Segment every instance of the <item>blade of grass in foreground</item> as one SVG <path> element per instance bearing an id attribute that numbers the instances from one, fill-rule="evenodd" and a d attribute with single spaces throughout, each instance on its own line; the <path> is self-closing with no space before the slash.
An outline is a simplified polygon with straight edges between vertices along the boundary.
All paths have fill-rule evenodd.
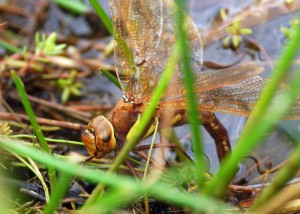
<path id="1" fill-rule="evenodd" d="M 58 139 L 46 138 L 44 139 L 48 142 L 59 143 L 63 144 L 67 144 L 78 145 L 83 146 L 85 145 L 81 142 L 75 141 L 69 141 L 71 140 Z M 14 138 L 28 138 L 32 139 L 32 140 L 37 138 L 38 137 L 31 135 L 22 134 L 18 135 L 12 135 L 9 137 Z"/>
<path id="2" fill-rule="evenodd" d="M 89 0 L 90 3 L 93 7 L 97 14 L 104 24 L 111 35 L 113 34 L 113 30 L 112 30 L 113 28 L 112 23 L 109 17 L 101 5 L 98 1 L 99 0 Z"/>
<path id="3" fill-rule="evenodd" d="M 178 189 L 169 188 L 168 184 L 161 182 L 157 182 L 151 185 L 139 182 L 130 177 L 127 176 L 107 174 L 99 171 L 65 161 L 58 160 L 51 155 L 32 147 L 24 145 L 24 141 L 15 140 L 6 136 L 0 135 L 0 148 L 13 151 L 17 154 L 24 157 L 29 157 L 35 161 L 46 165 L 49 167 L 54 168 L 61 172 L 80 177 L 94 183 L 98 183 L 102 182 L 103 184 L 111 186 L 115 190 L 119 190 L 121 191 L 120 194 L 113 198 L 110 202 L 116 205 L 123 201 L 123 196 L 121 192 L 125 190 L 127 191 L 127 197 L 137 195 L 136 201 L 140 196 L 146 193 L 155 199 L 191 208 L 192 210 L 211 213 L 224 213 L 224 204 L 219 201 L 203 195 L 198 195 L 188 194 L 178 191 Z M 116 210 L 119 206 L 112 206 L 111 209 Z M 100 205 L 95 209 L 99 212 L 101 209 Z"/>
<path id="4" fill-rule="evenodd" d="M 127 136 L 127 142 L 125 143 L 110 169 L 109 172 L 115 172 L 124 161 L 127 156 L 137 143 L 142 136 L 153 115 L 156 110 L 158 104 L 163 93 L 166 89 L 169 82 L 172 76 L 174 69 L 179 57 L 180 50 L 178 44 L 176 43 L 173 51 L 170 57 L 164 72 L 163 72 L 151 99 L 145 111 L 142 115 L 140 121 L 135 124 L 131 129 Z M 98 184 L 84 206 L 83 211 L 87 205 L 88 206 L 96 202 L 98 197 L 100 196 L 103 189 L 103 184 Z"/>
<path id="5" fill-rule="evenodd" d="M 72 174 L 61 172 L 61 174 L 59 177 L 57 184 L 51 193 L 50 200 L 48 204 L 46 206 L 43 212 L 43 214 L 50 214 L 55 213 L 55 211 L 59 206 L 62 199 L 64 197 L 68 190 L 70 186 L 69 183 L 73 177 Z M 73 160 L 74 163 L 79 162 L 75 159 L 73 159 Z M 69 160 L 73 161 L 69 155 Z"/>
<path id="6" fill-rule="evenodd" d="M 123 162 L 129 153 L 134 147 L 143 134 L 145 129 L 149 123 L 155 112 L 158 104 L 163 94 L 166 89 L 169 82 L 170 81 L 179 57 L 180 48 L 177 42 L 171 55 L 164 71 L 161 76 L 152 96 L 146 109 L 144 113 L 143 113 L 139 122 L 133 126 L 129 133 L 128 132 L 127 140 L 119 154 L 110 170 L 111 172 L 115 172 L 118 168 Z"/>
<path id="7" fill-rule="evenodd" d="M 224 161 L 221 165 L 219 170 L 210 184 L 206 187 L 206 194 L 222 197 L 225 195 L 228 185 L 236 173 L 238 162 L 257 146 L 265 135 L 278 121 L 284 114 L 292 104 L 295 96 L 282 96 L 282 101 L 278 103 L 276 107 L 270 108 L 269 106 L 276 90 L 288 71 L 300 44 L 300 25 L 298 25 L 297 29 L 283 51 L 283 53 L 278 62 L 275 68 L 270 81 L 268 85 L 262 94 L 258 102 L 250 116 L 235 148 L 229 156 Z M 291 84 L 298 89 L 300 84 L 296 82 Z M 296 73 L 294 79 L 298 80 L 300 73 Z"/>
<path id="8" fill-rule="evenodd" d="M 32 109 L 22 82 L 15 72 L 13 70 L 11 73 L 15 84 L 17 88 L 20 97 L 25 110 L 29 118 L 31 124 L 37 137 L 40 144 L 43 150 L 49 154 L 51 154 L 51 151 L 40 128 L 35 116 L 35 115 Z M 55 171 L 52 167 L 48 167 L 48 174 L 50 183 L 50 187 L 51 191 L 52 189 L 55 185 L 56 181 L 56 175 Z"/>
<path id="9" fill-rule="evenodd" d="M 182 71 L 183 75 L 183 80 L 184 86 L 187 92 L 186 97 L 188 105 L 188 119 L 191 126 L 190 128 L 192 133 L 192 140 L 195 158 L 195 164 L 197 168 L 197 183 L 199 187 L 202 187 L 205 181 L 204 173 L 206 165 L 203 157 L 203 149 L 199 126 L 200 120 L 199 122 L 198 101 L 195 91 L 195 78 L 191 66 L 190 62 L 191 64 L 190 48 L 187 40 L 186 29 L 183 27 L 186 26 L 185 21 L 184 7 L 185 3 L 183 0 L 177 0 L 178 8 L 178 15 L 177 24 L 179 35 L 179 43 L 181 47 L 180 49 L 182 54 L 181 56 L 183 67 Z M 202 48 L 201 44 L 199 44 L 199 48 Z"/>

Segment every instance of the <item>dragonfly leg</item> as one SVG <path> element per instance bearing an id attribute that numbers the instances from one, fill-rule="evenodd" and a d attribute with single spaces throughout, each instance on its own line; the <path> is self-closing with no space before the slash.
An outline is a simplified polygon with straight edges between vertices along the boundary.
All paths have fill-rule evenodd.
<path id="1" fill-rule="evenodd" d="M 202 123 L 207 132 L 211 135 L 215 142 L 217 154 L 220 162 L 223 160 L 226 155 L 230 152 L 231 148 L 229 139 L 228 134 L 226 129 L 218 119 L 213 112 L 202 111 L 201 113 L 202 119 Z"/>

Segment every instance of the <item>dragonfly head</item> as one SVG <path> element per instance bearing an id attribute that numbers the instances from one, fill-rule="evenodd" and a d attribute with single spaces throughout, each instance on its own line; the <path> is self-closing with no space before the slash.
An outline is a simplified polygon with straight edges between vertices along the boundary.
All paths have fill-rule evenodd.
<path id="1" fill-rule="evenodd" d="M 115 139 L 113 126 L 111 124 L 104 116 L 98 116 L 93 119 L 90 122 L 85 128 L 81 134 L 82 140 L 90 156 L 94 157 L 95 158 L 101 158 L 105 156 L 106 154 L 111 152 L 115 149 L 116 145 L 116 139 Z"/>

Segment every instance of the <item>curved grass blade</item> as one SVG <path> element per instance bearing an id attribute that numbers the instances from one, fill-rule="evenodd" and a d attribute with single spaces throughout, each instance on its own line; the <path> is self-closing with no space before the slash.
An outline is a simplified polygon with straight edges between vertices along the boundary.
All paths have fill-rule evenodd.
<path id="1" fill-rule="evenodd" d="M 54 213 L 57 208 L 58 208 L 63 197 L 64 197 L 68 190 L 70 186 L 69 183 L 73 177 L 73 175 L 69 173 L 66 173 L 62 172 L 60 176 L 56 185 L 51 193 L 50 200 L 48 204 L 46 206 L 43 212 L 43 214 L 50 214 Z M 73 161 L 74 163 L 78 162 L 77 160 Z"/>
<path id="2" fill-rule="evenodd" d="M 125 143 L 110 169 L 109 173 L 117 171 L 120 165 L 122 164 L 129 153 L 134 147 L 142 136 L 154 113 L 156 110 L 158 104 L 163 93 L 166 89 L 169 82 L 172 76 L 173 72 L 178 60 L 180 51 L 178 42 L 176 43 L 173 51 L 170 57 L 167 65 L 161 77 L 150 101 L 148 106 L 145 111 L 142 115 L 140 121 L 133 126 L 128 134 L 128 138 L 126 143 Z M 103 190 L 103 185 L 99 183 L 85 204 L 90 205 L 95 203 Z"/>
<path id="3" fill-rule="evenodd" d="M 13 53 L 18 53 L 22 51 L 21 49 L 17 48 L 17 47 L 12 45 L 8 43 L 3 40 L 0 40 L 0 47 L 1 47 Z"/>
<path id="4" fill-rule="evenodd" d="M 78 145 L 83 146 L 85 145 L 81 142 L 77 141 L 75 141 L 60 139 L 46 138 L 44 139 L 48 142 L 58 143 L 65 144 Z M 24 138 L 35 139 L 38 137 L 31 135 L 22 134 L 18 135 L 14 135 L 10 136 L 12 138 Z"/>
<path id="5" fill-rule="evenodd" d="M 199 187 L 201 187 L 205 181 L 204 173 L 206 165 L 203 156 L 203 149 L 200 131 L 199 126 L 199 122 L 198 102 L 197 97 L 195 91 L 195 78 L 190 64 L 191 62 L 191 58 L 189 49 L 189 45 L 187 41 L 187 37 L 185 28 L 184 9 L 185 2 L 182 0 L 178 0 L 177 3 L 179 8 L 178 11 L 178 17 L 177 24 L 179 35 L 179 39 L 180 49 L 182 54 L 181 56 L 183 67 L 182 74 L 183 72 L 183 80 L 184 86 L 187 92 L 186 96 L 188 105 L 188 119 L 191 126 L 190 128 L 192 133 L 192 140 L 193 146 L 195 153 L 195 162 L 197 169 L 197 182 Z"/>
<path id="6" fill-rule="evenodd" d="M 20 97 L 25 110 L 27 115 L 28 115 L 29 119 L 35 133 L 42 148 L 46 153 L 51 154 L 51 151 L 46 141 L 42 131 L 37 121 L 34 113 L 32 109 L 22 82 L 21 80 L 14 71 L 11 71 L 12 76 Z M 48 172 L 50 183 L 51 190 L 54 186 L 56 182 L 56 175 L 55 170 L 51 167 L 48 168 Z"/>
<path id="7" fill-rule="evenodd" d="M 162 182 L 157 182 L 151 185 L 135 181 L 133 178 L 127 176 L 108 174 L 84 167 L 80 167 L 79 165 L 65 161 L 58 160 L 51 155 L 32 147 L 24 145 L 24 141 L 15 140 L 6 136 L 0 135 L 0 148 L 13 151 L 21 156 L 29 157 L 35 161 L 56 169 L 60 171 L 74 176 L 78 176 L 94 183 L 102 183 L 120 191 L 125 190 L 127 191 L 127 197 L 137 195 L 138 197 L 146 192 L 150 196 L 156 199 L 170 203 L 187 207 L 198 212 L 220 213 L 224 213 L 224 205 L 219 201 L 203 195 L 196 195 L 188 194 L 178 191 L 178 189 L 169 188 L 167 184 Z M 114 200 L 110 200 L 112 205 L 116 205 L 123 201 L 124 196 L 120 193 L 114 197 Z M 98 213 L 101 208 L 101 204 L 95 206 L 97 206 Z M 112 206 L 112 209 L 116 209 L 118 206 Z"/>
<path id="8" fill-rule="evenodd" d="M 178 60 L 180 51 L 179 45 L 176 43 L 167 65 L 161 77 L 150 101 L 138 124 L 135 124 L 129 132 L 127 141 L 120 152 L 110 170 L 111 172 L 115 172 L 121 164 L 122 164 L 126 157 L 136 144 L 143 134 L 145 129 L 149 123 L 153 115 L 156 110 L 157 106 L 164 91 L 166 90 L 168 83 L 172 77 L 173 71 Z"/>
<path id="9" fill-rule="evenodd" d="M 104 24 L 111 35 L 113 34 L 113 28 L 111 20 L 101 5 L 98 1 L 99 0 L 89 0 L 90 3 L 93 7 L 97 14 Z"/>
<path id="10" fill-rule="evenodd" d="M 108 71 L 103 69 L 100 69 L 101 73 L 113 83 L 120 89 L 121 89 L 121 87 L 118 79 Z"/>
<path id="11" fill-rule="evenodd" d="M 282 96 L 282 102 L 274 108 L 269 106 L 276 90 L 288 71 L 294 57 L 298 50 L 300 38 L 300 25 L 298 25 L 297 29 L 284 49 L 281 57 L 276 65 L 269 84 L 263 92 L 258 102 L 250 116 L 235 148 L 232 152 L 224 161 L 211 183 L 207 186 L 206 191 L 207 194 L 222 197 L 226 194 L 227 187 L 230 182 L 236 173 L 238 162 L 242 160 L 247 154 L 255 148 L 265 136 L 265 135 L 280 119 L 292 104 L 299 90 L 300 84 L 299 85 L 300 72 L 296 73 L 291 84 L 292 93 Z M 272 111 L 272 116 L 268 113 Z"/>

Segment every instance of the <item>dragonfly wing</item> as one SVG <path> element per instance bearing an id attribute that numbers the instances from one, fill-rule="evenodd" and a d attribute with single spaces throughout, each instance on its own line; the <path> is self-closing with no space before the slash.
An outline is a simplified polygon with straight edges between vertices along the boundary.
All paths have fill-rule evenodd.
<path id="1" fill-rule="evenodd" d="M 195 89 L 198 94 L 201 94 L 201 92 L 209 91 L 215 89 L 223 87 L 227 85 L 231 85 L 235 83 L 240 82 L 243 80 L 248 79 L 257 75 L 264 71 L 263 67 L 259 66 L 257 63 L 249 62 L 242 65 L 232 67 L 224 69 L 217 70 L 213 70 L 208 72 L 200 72 L 196 73 Z M 168 88 L 164 96 L 164 100 L 172 100 L 182 99 L 185 93 L 185 90 L 180 80 L 173 82 Z"/>
<path id="2" fill-rule="evenodd" d="M 201 110 L 221 112 L 235 114 L 239 115 L 248 116 L 253 109 L 255 105 L 259 100 L 260 95 L 262 90 L 267 86 L 269 81 L 258 76 L 248 79 L 236 84 L 231 85 L 221 88 L 205 92 L 205 93 L 198 94 L 200 99 L 203 98 L 203 106 L 201 103 L 199 106 Z M 268 114 L 272 116 L 272 108 L 276 108 L 284 101 L 283 97 L 292 90 L 289 85 L 281 84 L 278 90 L 276 91 L 272 100 L 271 107 Z M 285 114 L 284 119 L 291 120 L 295 120 L 300 119 L 300 95 L 298 95 L 295 100 L 293 105 L 289 111 Z"/>
<path id="3" fill-rule="evenodd" d="M 198 95 L 199 101 L 204 103 L 199 105 L 201 110 L 207 111 L 210 107 L 212 109 L 209 111 L 214 111 L 235 114 L 239 115 L 248 116 L 252 110 L 257 101 L 259 97 L 261 92 L 266 85 L 266 81 L 257 75 L 253 77 L 240 82 L 215 89 L 199 93 Z"/>
<path id="4" fill-rule="evenodd" d="M 233 84 L 218 88 L 197 93 L 197 97 L 199 102 L 199 110 L 207 111 L 222 112 L 230 113 L 245 116 L 249 115 L 255 104 L 262 90 L 265 86 L 265 82 L 262 78 L 258 76 L 254 76 L 243 81 Z M 181 97 L 176 96 L 176 99 L 168 99 L 161 103 L 159 107 L 166 108 L 164 107 L 171 108 L 186 109 L 187 105 L 186 100 L 184 95 L 181 95 Z"/>
<path id="5" fill-rule="evenodd" d="M 130 0 L 128 19 L 126 24 L 134 54 L 136 70 L 134 78 L 133 87 L 133 92 L 136 97 L 139 98 L 146 96 L 153 91 L 154 86 L 155 82 L 155 73 L 154 69 L 155 65 L 159 63 L 156 60 L 159 53 L 158 48 L 160 44 L 162 36 L 163 26 L 163 0 L 150 1 L 152 0 Z"/>
<path id="6" fill-rule="evenodd" d="M 163 21 L 162 19 L 163 28 L 159 45 L 155 48 L 156 54 L 152 59 L 155 61 L 148 60 L 148 66 L 146 69 L 142 67 L 143 65 L 139 67 L 143 76 L 146 78 L 146 81 L 150 82 L 148 88 L 139 87 L 139 92 L 143 93 L 147 96 L 152 93 L 155 87 L 159 80 L 160 76 L 164 70 L 168 60 L 173 50 L 175 44 L 178 38 L 178 28 L 177 24 L 178 16 L 178 12 L 179 8 L 177 6 L 173 1 L 169 0 L 165 0 L 163 3 Z M 185 29 L 187 36 L 189 47 L 191 54 L 191 64 L 192 68 L 195 72 L 200 71 L 203 63 L 203 47 L 201 37 L 196 26 L 192 20 L 188 15 L 184 13 L 185 25 Z M 179 61 L 175 69 L 174 74 L 172 78 L 172 82 L 180 81 L 181 77 L 180 71 L 181 62 Z M 139 81 L 139 86 L 143 86 L 143 82 Z"/>
<path id="7" fill-rule="evenodd" d="M 197 94 L 199 101 L 199 110 L 205 111 L 220 112 L 233 114 L 243 116 L 249 116 L 260 96 L 261 92 L 268 84 L 268 80 L 262 78 L 258 76 L 255 76 L 242 81 L 237 83 L 214 89 L 201 92 Z M 187 109 L 187 104 L 185 99 L 186 98 L 182 97 L 176 100 L 169 100 L 161 103 L 161 108 L 168 108 Z M 287 119 L 300 119 L 300 95 L 298 95 L 292 108 L 287 113 L 284 118 Z M 287 93 L 289 93 L 290 88 L 286 85 L 282 84 L 276 92 L 272 102 L 273 106 L 279 106 L 275 104 L 282 102 L 282 96 Z M 270 110 L 270 114 L 272 113 Z"/>
<path id="8" fill-rule="evenodd" d="M 179 8 L 172 0 L 158 0 L 154 1 L 150 0 L 109 0 L 112 15 L 115 43 L 115 58 L 117 74 L 123 90 L 126 95 L 126 91 L 131 94 L 140 99 L 147 98 L 153 91 L 164 69 L 178 37 L 177 27 L 178 12 Z M 201 38 L 197 28 L 191 18 L 185 14 L 185 28 L 191 55 L 191 63 L 192 69 L 196 72 L 201 70 L 203 54 L 203 47 Z M 173 77 L 173 81 L 180 79 L 180 61 Z"/>
<path id="9" fill-rule="evenodd" d="M 112 15 L 115 44 L 115 60 L 116 68 L 119 80 L 122 86 L 122 89 L 125 94 L 132 94 L 137 95 L 137 91 L 144 87 L 147 87 L 147 83 L 152 82 L 146 78 L 152 75 L 151 74 L 147 74 L 147 72 L 151 71 L 151 67 L 160 41 L 162 30 L 163 11 L 162 0 L 153 1 L 147 0 L 110 0 L 109 3 Z"/>
<path id="10" fill-rule="evenodd" d="M 112 17 L 113 29 L 114 44 L 115 64 L 117 76 L 121 86 L 123 93 L 131 91 L 131 82 L 130 75 L 132 71 L 132 66 L 134 63 L 132 52 L 130 48 L 130 42 L 128 38 L 128 34 L 125 27 L 124 13 L 124 9 L 122 10 L 128 3 L 124 2 L 124 3 L 119 0 L 109 0 L 109 4 Z"/>

